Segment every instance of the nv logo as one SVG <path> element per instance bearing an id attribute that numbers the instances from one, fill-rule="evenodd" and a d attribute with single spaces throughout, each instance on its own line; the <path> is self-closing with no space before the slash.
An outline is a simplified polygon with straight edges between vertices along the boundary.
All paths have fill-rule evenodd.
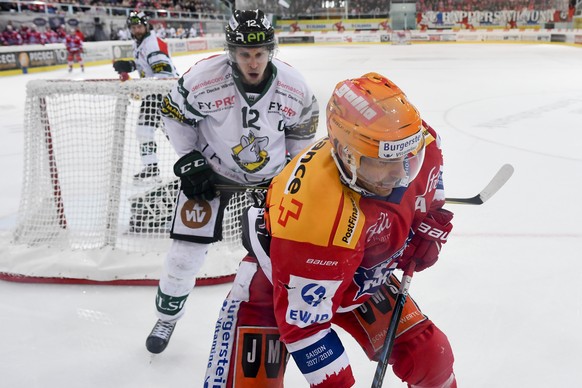
<path id="1" fill-rule="evenodd" d="M 182 222 L 185 226 L 193 229 L 197 229 L 202 227 L 206 225 L 210 219 L 212 213 L 212 209 L 207 201 L 187 200 L 182 207 L 180 214 Z"/>
<path id="2" fill-rule="evenodd" d="M 235 386 L 246 386 L 252 384 L 259 386 L 279 387 L 283 387 L 283 371 L 289 357 L 285 347 L 279 340 L 279 334 L 275 328 L 240 327 L 238 330 L 237 360 L 235 374 Z"/>

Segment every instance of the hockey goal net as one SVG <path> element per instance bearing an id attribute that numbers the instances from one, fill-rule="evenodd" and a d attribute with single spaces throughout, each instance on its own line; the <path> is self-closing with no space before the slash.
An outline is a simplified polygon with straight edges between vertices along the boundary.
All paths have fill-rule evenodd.
<path id="1" fill-rule="evenodd" d="M 24 170 L 21 200 L 16 225 L 9 244 L 0 249 L 0 278 L 5 280 L 73 283 L 156 284 L 170 241 L 168 231 L 171 224 L 178 183 L 171 169 L 177 157 L 166 137 L 160 119 L 155 135 L 160 176 L 137 182 L 133 176 L 144 168 L 140 156 L 140 145 L 136 137 L 136 128 L 142 104 L 151 95 L 166 95 L 177 80 L 134 80 L 123 82 L 116 80 L 38 80 L 27 83 L 24 129 Z M 245 253 L 240 242 L 239 216 L 248 203 L 244 193 L 233 197 L 224 214 L 222 241 L 212 245 L 197 284 L 213 284 L 230 281 Z"/>

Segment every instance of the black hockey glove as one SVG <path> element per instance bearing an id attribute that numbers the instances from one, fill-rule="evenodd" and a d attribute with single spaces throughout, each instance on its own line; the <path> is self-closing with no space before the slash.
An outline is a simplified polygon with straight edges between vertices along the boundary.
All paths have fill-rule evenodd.
<path id="1" fill-rule="evenodd" d="M 174 165 L 174 172 L 176 176 L 180 177 L 181 181 L 181 189 L 188 199 L 201 199 L 209 201 L 216 197 L 217 195 L 214 183 L 216 179 L 216 175 L 202 154 L 198 151 L 194 151 L 181 157 Z"/>
<path id="2" fill-rule="evenodd" d="M 113 63 L 114 70 L 119 74 L 124 73 L 129 73 L 135 70 L 136 70 L 136 65 L 134 61 L 132 60 L 118 60 Z"/>

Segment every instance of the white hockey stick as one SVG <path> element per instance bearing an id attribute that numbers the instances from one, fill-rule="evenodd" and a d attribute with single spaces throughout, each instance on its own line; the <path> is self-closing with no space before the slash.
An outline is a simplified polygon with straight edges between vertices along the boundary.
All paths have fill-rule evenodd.
<path id="1" fill-rule="evenodd" d="M 481 205 L 489 199 L 507 182 L 514 172 L 514 167 L 510 164 L 504 164 L 482 191 L 478 194 L 472 197 L 466 198 L 445 198 L 445 202 L 452 204 L 458 204 Z M 215 189 L 230 192 L 248 192 L 265 191 L 269 188 L 266 186 L 229 185 L 217 184 Z"/>
<path id="2" fill-rule="evenodd" d="M 509 180 L 515 170 L 511 164 L 504 164 L 492 179 L 487 185 L 480 193 L 473 197 L 467 198 L 446 198 L 445 201 L 452 204 L 464 204 L 481 205 L 489 199 Z"/>

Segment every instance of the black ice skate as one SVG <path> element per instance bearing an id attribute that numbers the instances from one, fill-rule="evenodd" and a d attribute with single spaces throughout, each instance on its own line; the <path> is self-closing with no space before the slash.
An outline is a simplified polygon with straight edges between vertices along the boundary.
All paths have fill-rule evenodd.
<path id="1" fill-rule="evenodd" d="M 154 354 L 158 354 L 164 351 L 168 344 L 175 327 L 175 323 L 167 322 L 160 320 L 158 320 L 155 325 L 150 334 L 146 340 L 146 347 L 148 351 Z"/>
<path id="2" fill-rule="evenodd" d="M 149 164 L 151 165 L 146 165 L 142 171 L 134 175 L 134 182 L 143 182 L 156 181 L 160 174 L 160 172 L 157 166 L 157 164 Z"/>

